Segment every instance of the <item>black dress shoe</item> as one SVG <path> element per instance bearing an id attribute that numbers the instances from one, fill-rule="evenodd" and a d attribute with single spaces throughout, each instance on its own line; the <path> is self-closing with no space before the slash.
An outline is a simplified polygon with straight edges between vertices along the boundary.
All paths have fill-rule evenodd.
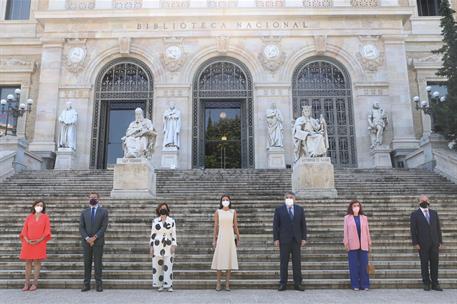
<path id="1" fill-rule="evenodd" d="M 294 285 L 294 289 L 298 291 L 304 291 L 305 290 L 301 285 L 297 284 L 298 285 Z"/>
<path id="2" fill-rule="evenodd" d="M 84 286 L 81 290 L 81 292 L 85 292 L 90 291 L 90 286 Z"/>
<path id="3" fill-rule="evenodd" d="M 96 287 L 96 291 L 99 292 L 103 292 L 103 289 L 101 285 L 97 286 Z"/>
<path id="4" fill-rule="evenodd" d="M 423 286 L 423 290 L 426 291 L 430 291 L 430 285 L 428 284 L 424 284 Z"/>
<path id="5" fill-rule="evenodd" d="M 280 285 L 278 289 L 278 291 L 285 291 L 287 289 L 286 285 Z"/>
<path id="6" fill-rule="evenodd" d="M 438 285 L 433 285 L 431 289 L 435 291 L 442 291 L 444 290 L 440 287 L 439 283 Z"/>

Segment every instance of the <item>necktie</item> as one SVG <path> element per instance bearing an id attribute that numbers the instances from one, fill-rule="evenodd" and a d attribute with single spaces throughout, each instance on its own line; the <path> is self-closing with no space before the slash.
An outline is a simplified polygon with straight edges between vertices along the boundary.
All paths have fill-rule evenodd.
<path id="1" fill-rule="evenodd" d="M 92 208 L 91 211 L 91 220 L 93 224 L 95 220 L 95 214 L 96 208 Z"/>
<path id="2" fill-rule="evenodd" d="M 427 220 L 427 221 L 430 225 L 430 218 L 429 211 L 427 210 L 425 210 L 425 216 Z"/>
<path id="3" fill-rule="evenodd" d="M 288 212 L 291 220 L 293 220 L 293 216 L 294 217 L 292 212 L 292 208 L 288 208 Z"/>

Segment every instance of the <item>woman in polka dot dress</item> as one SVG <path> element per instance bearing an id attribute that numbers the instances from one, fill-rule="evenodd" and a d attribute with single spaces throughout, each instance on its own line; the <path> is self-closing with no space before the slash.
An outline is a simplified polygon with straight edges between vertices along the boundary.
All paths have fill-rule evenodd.
<path id="1" fill-rule="evenodd" d="M 156 287 L 160 292 L 167 288 L 169 292 L 173 291 L 172 285 L 173 277 L 173 271 L 172 273 L 174 256 L 177 244 L 176 239 L 176 226 L 173 218 L 169 217 L 170 209 L 166 203 L 161 203 L 156 210 L 157 217 L 152 222 L 152 226 L 150 242 L 150 253 L 152 257 L 153 275 L 153 288 Z"/>

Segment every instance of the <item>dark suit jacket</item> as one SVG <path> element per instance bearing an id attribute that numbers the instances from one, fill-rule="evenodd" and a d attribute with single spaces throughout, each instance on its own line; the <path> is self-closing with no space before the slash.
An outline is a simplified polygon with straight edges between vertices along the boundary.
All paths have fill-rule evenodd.
<path id="1" fill-rule="evenodd" d="M 293 222 L 290 218 L 286 205 L 278 206 L 275 211 L 273 225 L 273 235 L 274 241 L 278 240 L 283 243 L 291 242 L 294 240 L 297 242 L 301 242 L 301 240 L 307 240 L 307 230 L 304 209 L 300 206 L 294 203 L 294 215 Z"/>
<path id="2" fill-rule="evenodd" d="M 410 222 L 410 228 L 411 232 L 412 244 L 415 245 L 419 244 L 421 247 L 426 248 L 433 246 L 437 246 L 442 243 L 442 236 L 439 217 L 436 211 L 429 209 L 430 219 L 430 225 L 427 221 L 425 217 L 420 208 L 411 213 Z"/>
<path id="3" fill-rule="evenodd" d="M 86 238 L 87 237 L 91 237 L 95 235 L 97 236 L 95 243 L 95 245 L 104 245 L 104 235 L 108 225 L 108 213 L 107 209 L 103 208 L 104 207 L 99 206 L 96 212 L 95 219 L 94 223 L 92 225 L 91 216 L 91 207 L 85 209 L 81 212 L 79 230 L 84 243 Z"/>

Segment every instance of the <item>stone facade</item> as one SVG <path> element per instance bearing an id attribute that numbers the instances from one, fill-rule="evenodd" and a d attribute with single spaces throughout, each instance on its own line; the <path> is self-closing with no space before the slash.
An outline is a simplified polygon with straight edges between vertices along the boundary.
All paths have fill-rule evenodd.
<path id="1" fill-rule="evenodd" d="M 370 151 L 367 116 L 373 103 L 378 101 L 388 114 L 390 123 L 385 131 L 384 142 L 389 145 L 396 160 L 417 148 L 421 137 L 430 130 L 430 121 L 413 108 L 412 96 L 421 95 L 428 81 L 440 81 L 434 74 L 440 65 L 440 59 L 429 52 L 440 45 L 439 17 L 418 17 L 415 0 L 402 0 L 352 1 L 348 0 L 308 1 L 230 1 L 70 0 L 32 0 L 30 21 L 0 21 L 0 85 L 17 85 L 22 87 L 24 100 L 30 97 L 36 101 L 32 113 L 19 120 L 18 137 L 27 137 L 30 151 L 45 156 L 55 153 L 58 136 L 57 115 L 65 108 L 66 102 L 71 101 L 79 116 L 77 136 L 78 147 L 75 155 L 74 168 L 90 168 L 90 156 L 95 144 L 91 142 L 94 117 L 95 88 L 100 71 L 115 60 L 132 58 L 143 64 L 152 73 L 153 95 L 152 121 L 159 134 L 156 142 L 163 142 L 162 115 L 172 102 L 181 112 L 181 144 L 178 156 L 178 168 L 192 168 L 192 140 L 193 86 L 197 72 L 206 61 L 216 58 L 232 58 L 244 64 L 252 80 L 254 161 L 255 168 L 268 168 L 267 133 L 264 113 L 274 102 L 284 117 L 284 135 L 285 163 L 291 165 L 293 158 L 292 123 L 294 118 L 292 85 L 294 73 L 302 62 L 317 59 L 333 62 L 344 69 L 351 88 L 356 160 L 354 165 L 363 169 L 376 166 Z M 159 166 L 161 162 L 161 150 L 158 146 L 151 162 Z M 0 13 L 4 16 L 6 1 L 0 0 Z"/>

